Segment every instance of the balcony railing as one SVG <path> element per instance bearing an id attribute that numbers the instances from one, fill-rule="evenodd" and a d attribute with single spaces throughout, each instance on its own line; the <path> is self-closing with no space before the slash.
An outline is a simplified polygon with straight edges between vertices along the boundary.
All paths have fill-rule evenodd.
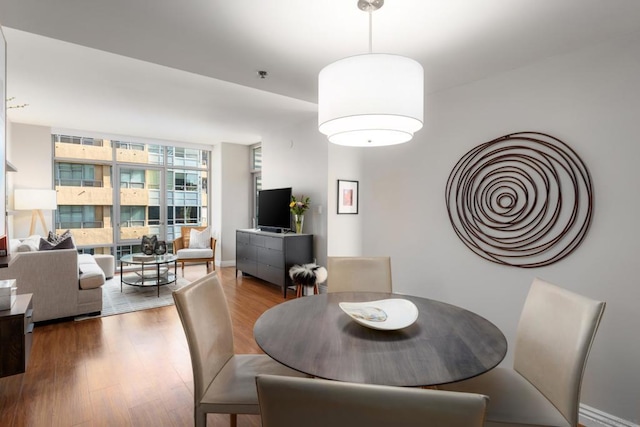
<path id="1" fill-rule="evenodd" d="M 145 187 L 145 183 L 139 183 L 122 181 L 120 184 L 120 188 L 142 189 L 146 188 Z"/>
<path id="2" fill-rule="evenodd" d="M 120 225 L 121 228 L 140 227 L 144 227 L 145 225 L 145 220 L 127 220 L 121 222 Z"/>
<path id="3" fill-rule="evenodd" d="M 104 228 L 104 222 L 100 221 L 65 221 L 63 222 L 56 222 L 56 229 L 87 229 Z"/>
<path id="4" fill-rule="evenodd" d="M 103 181 L 96 180 L 78 179 L 56 179 L 56 185 L 59 186 L 87 187 L 103 187 Z"/>

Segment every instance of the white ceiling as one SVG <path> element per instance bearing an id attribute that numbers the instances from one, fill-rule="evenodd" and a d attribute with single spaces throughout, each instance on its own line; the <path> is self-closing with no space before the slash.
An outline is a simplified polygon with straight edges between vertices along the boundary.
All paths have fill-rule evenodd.
<path id="1" fill-rule="evenodd" d="M 299 0 L 0 0 L 0 19 L 8 46 L 7 96 L 16 98 L 9 105 L 28 103 L 27 108 L 7 110 L 10 121 L 147 138 L 210 144 L 222 141 L 248 144 L 260 141 L 262 133 L 316 117 L 317 75 L 323 66 L 343 57 L 368 51 L 368 16 L 356 8 L 357 0 L 326 0 L 310 2 Z M 383 8 L 373 14 L 373 51 L 406 55 L 422 62 L 428 94 L 621 36 L 640 31 L 640 0 L 387 0 Z M 257 70 L 268 70 L 269 78 L 262 80 L 257 77 Z"/>

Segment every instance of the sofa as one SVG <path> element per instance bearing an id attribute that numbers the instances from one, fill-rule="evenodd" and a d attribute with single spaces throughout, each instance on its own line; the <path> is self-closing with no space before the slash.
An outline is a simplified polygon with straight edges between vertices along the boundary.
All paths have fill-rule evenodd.
<path id="1" fill-rule="evenodd" d="M 41 236 L 32 236 L 22 241 L 10 241 L 10 260 L 8 268 L 0 268 L 0 280 L 16 279 L 17 294 L 33 293 L 33 321 L 38 322 L 100 312 L 102 308 L 102 286 L 105 282 L 105 275 L 91 254 L 79 254 L 75 248 L 71 249 L 38 250 L 34 243 Z"/>

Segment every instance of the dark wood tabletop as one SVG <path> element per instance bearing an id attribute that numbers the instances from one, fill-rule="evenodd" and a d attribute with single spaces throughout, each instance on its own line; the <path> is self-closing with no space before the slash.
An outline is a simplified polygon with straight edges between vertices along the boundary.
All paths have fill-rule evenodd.
<path id="1" fill-rule="evenodd" d="M 265 353 L 286 366 L 319 378 L 360 383 L 406 386 L 431 386 L 464 380 L 481 374 L 493 368 L 503 360 L 507 350 L 507 342 L 502 332 L 488 320 L 465 309 L 441 302 L 413 296 L 385 293 L 342 292 L 304 297 L 282 303 L 268 310 L 259 318 L 254 327 L 255 340 Z M 358 302 L 378 300 L 388 298 L 402 298 L 412 301 L 420 312 L 415 323 L 403 329 L 391 331 L 375 330 L 358 324 L 339 308 L 338 303 L 343 301 Z"/>

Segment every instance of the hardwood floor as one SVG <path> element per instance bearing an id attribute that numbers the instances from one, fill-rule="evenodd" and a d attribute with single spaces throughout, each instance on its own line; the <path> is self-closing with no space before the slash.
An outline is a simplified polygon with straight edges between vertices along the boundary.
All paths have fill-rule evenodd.
<path id="1" fill-rule="evenodd" d="M 35 327 L 33 335 L 33 347 L 26 373 L 0 379 L 0 426 L 193 426 L 192 372 L 186 340 L 175 307 L 170 306 L 149 310 L 75 322 L 69 321 Z M 283 301 L 281 288 L 247 277 L 235 279 L 235 268 L 218 268 L 218 274 L 223 284 L 234 324 L 235 350 L 239 353 L 262 353 L 253 338 L 253 324 L 263 311 Z M 193 281 L 205 273 L 204 264 L 185 267 L 185 276 Z M 260 426 L 259 416 L 238 416 L 238 426 Z M 228 415 L 209 415 L 208 426 L 228 426 Z M 290 297 L 296 296 L 290 291 Z"/>
<path id="2" fill-rule="evenodd" d="M 193 426 L 192 372 L 186 340 L 175 307 L 170 306 L 149 310 L 75 322 L 69 321 L 36 327 L 33 336 L 33 348 L 26 373 L 0 379 L 0 427 L 45 426 Z M 283 301 L 280 288 L 252 278 L 235 278 L 235 268 L 218 268 L 218 274 L 224 287 L 233 322 L 236 353 L 262 353 L 253 338 L 253 324 L 265 310 Z M 238 427 L 260 427 L 260 416 L 238 416 Z M 192 281 L 206 273 L 203 265 L 185 267 L 185 276 Z M 209 415 L 208 427 L 229 426 L 229 418 L 225 415 Z M 294 297 L 294 292 L 290 291 L 287 298 Z"/>

